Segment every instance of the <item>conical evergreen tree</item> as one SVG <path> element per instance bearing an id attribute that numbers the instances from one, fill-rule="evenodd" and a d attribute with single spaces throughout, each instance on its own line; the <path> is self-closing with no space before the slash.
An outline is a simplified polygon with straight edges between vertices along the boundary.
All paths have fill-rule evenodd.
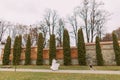
<path id="1" fill-rule="evenodd" d="M 50 34 L 50 39 L 49 52 L 49 63 L 51 66 L 52 60 L 52 59 L 56 58 L 56 46 L 55 35 L 53 33 L 51 36 Z"/>
<path id="2" fill-rule="evenodd" d="M 98 35 L 96 38 L 96 53 L 97 65 L 99 66 L 103 66 L 104 64 L 102 53 L 100 45 L 100 41 Z"/>
<path id="3" fill-rule="evenodd" d="M 18 46 L 19 48 L 18 41 L 18 37 L 17 35 L 14 42 L 13 51 L 13 65 L 17 65 L 19 63 L 18 60 L 18 55 L 17 57 L 18 53 Z"/>
<path id="4" fill-rule="evenodd" d="M 83 33 L 82 29 L 79 29 L 78 32 L 78 46 L 77 44 L 78 52 L 78 59 L 79 65 L 86 65 L 86 53 L 85 44 L 84 40 Z"/>
<path id="5" fill-rule="evenodd" d="M 69 35 L 67 29 L 64 29 L 63 38 L 63 47 L 64 61 L 64 65 L 71 65 L 71 55 L 70 42 Z"/>
<path id="6" fill-rule="evenodd" d="M 8 36 L 5 46 L 4 50 L 3 59 L 3 65 L 9 65 L 9 56 L 11 52 L 11 40 L 10 36 Z"/>
<path id="7" fill-rule="evenodd" d="M 43 65 L 43 49 L 44 39 L 42 33 L 40 33 L 38 37 L 37 48 L 37 59 L 36 64 L 39 65 Z"/>
<path id="8" fill-rule="evenodd" d="M 119 67 L 120 65 L 120 49 L 117 36 L 116 36 L 114 32 L 112 34 L 113 42 L 113 46 L 115 54 L 115 57 L 116 63 Z"/>
<path id="9" fill-rule="evenodd" d="M 31 39 L 29 34 L 28 37 L 26 46 L 25 57 L 25 65 L 30 65 L 31 63 L 31 58 L 30 60 L 31 52 Z"/>
<path id="10" fill-rule="evenodd" d="M 22 39 L 21 34 L 20 36 L 16 36 L 14 43 L 13 52 L 13 65 L 19 65 L 20 61 L 21 52 L 22 48 L 21 47 L 22 43 Z"/>
<path id="11" fill-rule="evenodd" d="M 18 40 L 18 63 L 16 64 L 19 64 L 21 55 L 22 49 L 22 37 L 23 36 L 19 35 Z"/>

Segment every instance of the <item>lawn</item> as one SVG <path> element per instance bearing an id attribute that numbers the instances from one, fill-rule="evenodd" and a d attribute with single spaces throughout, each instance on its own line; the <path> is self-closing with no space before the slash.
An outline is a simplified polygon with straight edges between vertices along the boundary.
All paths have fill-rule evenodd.
<path id="1" fill-rule="evenodd" d="M 60 68 L 58 69 L 63 70 L 89 70 L 89 67 L 87 66 L 60 66 Z M 50 69 L 50 66 L 45 65 L 43 66 L 30 65 L 28 66 L 24 65 L 26 66 L 22 65 L 18 65 L 20 66 L 17 66 L 17 68 L 21 68 L 30 69 Z M 120 70 L 120 67 L 118 66 L 95 66 L 93 67 L 97 70 L 111 70 L 115 71 Z M 14 66 L 11 67 L 14 68 Z"/>
<path id="2" fill-rule="evenodd" d="M 1 80 L 114 80 L 112 79 L 116 80 L 120 80 L 120 75 L 110 75 L 96 74 L 77 74 L 73 73 L 75 74 L 67 73 L 41 73 L 35 72 L 37 73 L 31 72 L 32 73 L 28 72 L 0 72 L 0 76 L 1 74 L 0 79 Z"/>

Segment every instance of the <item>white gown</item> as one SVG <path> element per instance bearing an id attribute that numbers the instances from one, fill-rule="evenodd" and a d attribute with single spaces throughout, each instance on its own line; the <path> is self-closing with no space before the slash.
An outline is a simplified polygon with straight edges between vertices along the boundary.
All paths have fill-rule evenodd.
<path id="1" fill-rule="evenodd" d="M 58 70 L 58 69 L 60 65 L 61 64 L 57 63 L 57 62 L 54 58 L 52 61 L 52 64 L 50 68 L 53 70 Z"/>

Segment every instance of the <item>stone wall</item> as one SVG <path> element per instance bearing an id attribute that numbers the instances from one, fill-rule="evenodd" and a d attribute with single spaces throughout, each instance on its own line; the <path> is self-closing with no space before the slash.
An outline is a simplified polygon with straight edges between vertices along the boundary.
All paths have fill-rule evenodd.
<path id="1" fill-rule="evenodd" d="M 101 43 L 102 54 L 103 56 L 104 61 L 104 65 L 116 65 L 115 58 L 115 54 L 113 49 L 113 45 L 112 42 L 108 42 L 104 43 Z M 87 44 L 86 47 L 86 57 L 87 59 L 86 60 L 88 64 L 91 63 L 94 65 L 96 65 L 96 55 L 95 44 Z"/>
<path id="2" fill-rule="evenodd" d="M 100 45 L 101 43 L 101 47 L 104 61 L 105 65 L 116 65 L 115 58 L 115 54 L 113 50 L 113 46 L 112 42 L 101 42 Z M 96 54 L 95 47 L 95 43 L 88 43 L 90 44 L 86 44 L 86 60 L 87 64 L 91 64 L 90 63 L 94 65 L 96 65 Z M 78 64 L 77 48 L 75 47 L 71 47 L 71 52 L 72 64 L 74 65 L 78 65 Z M 56 56 L 57 60 L 61 63 L 59 64 L 63 64 L 63 51 L 62 47 L 58 47 L 60 48 L 57 48 L 56 52 Z M 31 64 L 35 64 L 34 65 L 36 64 L 37 52 L 37 47 L 32 47 L 31 50 L 32 51 L 31 54 Z M 47 48 L 46 47 L 43 51 L 43 57 L 44 61 L 43 59 L 44 64 L 48 65 L 49 63 L 49 49 Z M 24 64 L 25 62 L 25 47 L 24 49 L 23 47 L 21 56 L 21 60 L 20 64 Z M 12 59 L 13 57 L 11 53 L 10 57 L 11 65 L 12 63 Z M 12 48 L 11 51 L 12 53 Z"/>

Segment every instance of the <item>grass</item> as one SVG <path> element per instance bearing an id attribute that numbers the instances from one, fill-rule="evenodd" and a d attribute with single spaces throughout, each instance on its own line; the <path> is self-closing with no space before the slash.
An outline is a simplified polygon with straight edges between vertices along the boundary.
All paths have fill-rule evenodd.
<path id="1" fill-rule="evenodd" d="M 58 72 L 54 73 L 50 73 L 44 72 L 46 73 L 42 72 L 0 72 L 0 80 L 120 80 L 120 75 L 116 75 L 104 74 L 87 74 L 71 73 L 56 73 Z M 60 66 L 60 70 L 87 70 L 90 68 L 87 66 Z M 32 65 L 26 66 L 20 65 L 16 67 L 18 68 L 33 69 L 50 69 L 50 66 L 42 65 L 44 66 L 38 66 Z M 120 70 L 120 67 L 118 66 L 93 66 L 98 70 L 115 70 L 113 71 L 117 70 Z M 11 67 L 14 68 L 14 66 Z"/>
<path id="2" fill-rule="evenodd" d="M 88 70 L 90 68 L 87 66 L 60 66 L 60 68 L 58 69 L 63 70 Z M 27 68 L 32 69 L 50 69 L 50 66 L 36 66 L 32 65 L 34 66 L 30 65 L 32 66 L 17 66 L 17 68 L 24 68 L 27 69 L 25 68 L 29 69 Z"/>
<path id="3" fill-rule="evenodd" d="M 120 80 L 120 75 L 110 75 L 96 74 L 77 74 L 73 73 L 75 74 L 67 73 L 41 73 L 35 72 L 37 73 L 31 72 L 32 73 L 26 72 L 0 72 L 0 76 L 1 74 L 0 79 L 1 80 L 114 80 L 112 79 L 116 80 Z"/>
<path id="4" fill-rule="evenodd" d="M 60 68 L 58 69 L 63 70 L 89 70 L 89 67 L 87 66 L 60 66 Z M 25 65 L 20 65 L 16 67 L 18 68 L 31 69 L 50 69 L 50 66 L 46 65 L 41 66 L 31 65 L 27 66 Z M 97 70 L 109 70 L 116 71 L 120 70 L 120 67 L 118 66 L 92 66 Z M 14 68 L 14 66 L 11 67 Z"/>
<path id="5" fill-rule="evenodd" d="M 96 66 L 94 67 L 98 70 L 111 70 L 116 71 L 120 70 L 120 66 Z"/>
<path id="6" fill-rule="evenodd" d="M 89 70 L 89 67 L 87 66 L 60 66 L 60 68 L 58 69 L 63 70 Z M 27 69 L 50 69 L 50 66 L 46 65 L 39 66 L 33 65 L 27 65 L 29 66 L 24 65 L 20 65 L 18 66 L 17 67 L 17 68 L 21 68 L 24 69 L 22 68 Z M 120 67 L 118 66 L 92 66 L 97 70 L 109 70 L 116 71 L 120 70 Z M 14 68 L 14 66 L 10 66 L 13 68 Z M 2 65 L 1 66 L 2 68 Z"/>

